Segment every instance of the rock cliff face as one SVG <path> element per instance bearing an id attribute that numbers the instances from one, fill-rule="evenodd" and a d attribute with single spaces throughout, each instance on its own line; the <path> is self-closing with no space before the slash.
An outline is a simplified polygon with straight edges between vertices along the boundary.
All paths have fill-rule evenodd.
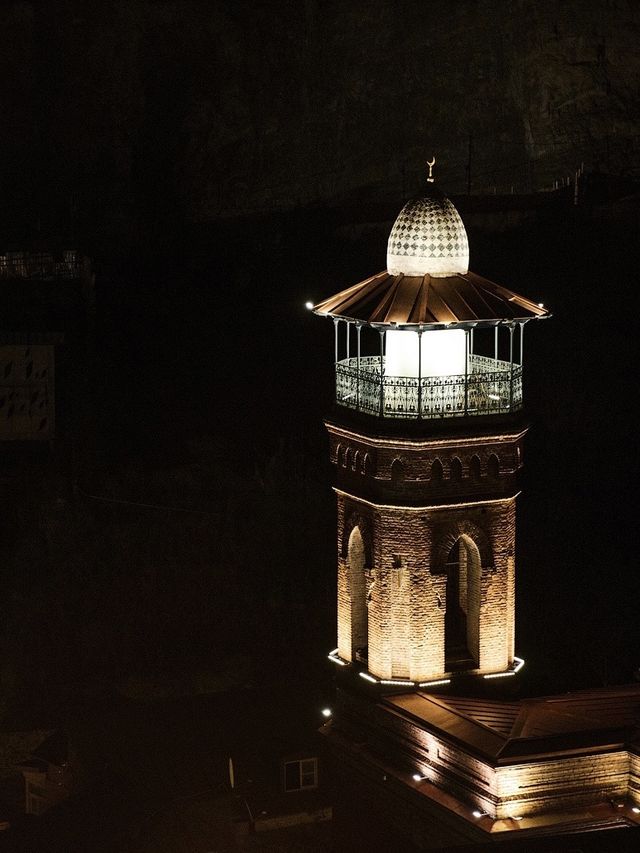
<path id="1" fill-rule="evenodd" d="M 471 0 L 415 2 L 408 0 L 280 0 L 221 0 L 209 4 L 195 0 L 87 0 L 43 4 L 35 2 L 5 3 L 0 13 L 0 90 L 4 112 L 0 126 L 0 175 L 3 203 L 0 225 L 6 235 L 25 227 L 129 237 L 229 216 L 290 208 L 316 202 L 396 198 L 415 189 L 430 154 L 437 153 L 437 176 L 450 193 L 466 192 L 469 158 L 473 192 L 537 190 L 572 172 L 580 161 L 613 172 L 637 172 L 640 167 L 640 51 L 640 6 L 633 0 Z"/>

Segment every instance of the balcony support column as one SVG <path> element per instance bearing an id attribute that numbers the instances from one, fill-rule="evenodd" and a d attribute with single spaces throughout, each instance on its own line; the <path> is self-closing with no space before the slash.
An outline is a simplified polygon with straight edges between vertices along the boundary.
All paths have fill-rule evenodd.
<path id="1" fill-rule="evenodd" d="M 510 372 L 510 380 L 509 403 L 509 411 L 511 412 L 513 409 L 513 358 L 514 355 L 513 350 L 514 349 L 513 345 L 514 331 L 515 327 L 512 323 L 509 328 L 510 336 L 509 350 Z"/>
<path id="2" fill-rule="evenodd" d="M 523 364 L 523 340 L 525 323 L 523 321 L 520 325 L 520 363 L 521 369 Z"/>
<path id="3" fill-rule="evenodd" d="M 338 361 L 338 327 L 339 321 L 338 317 L 333 319 L 334 325 L 334 366 L 337 367 Z"/>
<path id="4" fill-rule="evenodd" d="M 357 372 L 356 395 L 356 409 L 360 411 L 360 369 L 361 347 L 361 323 L 356 323 L 357 349 Z"/>
<path id="5" fill-rule="evenodd" d="M 468 377 L 469 355 L 469 330 L 465 328 L 465 364 L 464 387 L 464 415 L 467 416 L 468 412 Z"/>
<path id="6" fill-rule="evenodd" d="M 418 386 L 417 405 L 418 409 L 417 414 L 418 419 L 420 419 L 422 414 L 422 366 L 421 361 L 422 351 L 421 342 L 423 331 L 419 328 L 418 335 Z"/>
<path id="7" fill-rule="evenodd" d="M 347 364 L 349 367 L 350 351 L 350 330 L 351 324 L 347 319 L 346 324 L 346 354 Z"/>
<path id="8" fill-rule="evenodd" d="M 385 329 L 379 329 L 380 339 L 380 409 L 379 413 L 380 417 L 384 417 L 384 360 L 385 338 Z"/>
<path id="9" fill-rule="evenodd" d="M 495 368 L 497 371 L 498 353 L 498 331 L 499 327 L 496 323 L 494 330 L 494 354 Z"/>

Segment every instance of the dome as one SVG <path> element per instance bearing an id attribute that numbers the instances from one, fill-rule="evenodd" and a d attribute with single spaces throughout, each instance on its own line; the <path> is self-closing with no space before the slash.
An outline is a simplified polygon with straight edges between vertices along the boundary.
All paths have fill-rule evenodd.
<path id="1" fill-rule="evenodd" d="M 396 219 L 388 239 L 387 254 L 387 271 L 393 275 L 417 276 L 430 275 L 436 277 L 444 277 L 456 274 L 467 274 L 469 264 L 469 254 L 467 234 L 459 213 L 449 199 L 431 183 L 426 193 L 407 202 Z"/>

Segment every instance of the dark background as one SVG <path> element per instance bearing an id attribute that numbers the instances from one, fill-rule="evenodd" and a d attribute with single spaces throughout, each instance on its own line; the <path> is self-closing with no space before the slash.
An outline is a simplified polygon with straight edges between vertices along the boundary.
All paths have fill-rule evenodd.
<path id="1" fill-rule="evenodd" d="M 332 404 L 332 329 L 302 306 L 384 268 L 387 232 L 406 198 L 421 188 L 425 160 L 436 152 L 439 183 L 456 201 L 469 230 L 472 269 L 551 307 L 554 318 L 526 329 L 525 398 L 532 426 L 526 449 L 518 532 L 517 652 L 527 659 L 523 692 L 548 692 L 629 681 L 637 667 L 639 576 L 636 538 L 638 281 L 639 53 L 640 12 L 635 2 L 517 2 L 345 3 L 133 2 L 7 3 L 0 12 L 2 122 L 0 126 L 0 233 L 3 250 L 78 247 L 94 261 L 97 300 L 94 347 L 82 356 L 86 383 L 78 397 L 59 399 L 60 437 L 52 449 L 3 448 L 4 496 L 0 543 L 0 673 L 5 726 L 58 723 L 78 695 L 109 696 L 136 679 L 218 673 L 225 680 L 262 684 L 302 670 L 318 683 L 329 682 L 323 659 L 335 636 L 335 509 L 322 418 Z M 590 185 L 576 208 L 571 187 L 546 193 L 584 163 Z"/>

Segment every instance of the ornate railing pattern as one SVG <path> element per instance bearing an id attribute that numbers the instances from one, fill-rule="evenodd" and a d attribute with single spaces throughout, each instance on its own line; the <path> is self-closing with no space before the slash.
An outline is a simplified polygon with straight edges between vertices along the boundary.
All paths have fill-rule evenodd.
<path id="1" fill-rule="evenodd" d="M 438 418 L 511 412 L 522 408 L 522 365 L 471 354 L 469 358 L 469 374 L 440 377 L 403 377 L 381 376 L 379 356 L 359 358 L 350 358 L 336 363 L 336 400 L 338 404 L 373 415 L 396 418 Z"/>

